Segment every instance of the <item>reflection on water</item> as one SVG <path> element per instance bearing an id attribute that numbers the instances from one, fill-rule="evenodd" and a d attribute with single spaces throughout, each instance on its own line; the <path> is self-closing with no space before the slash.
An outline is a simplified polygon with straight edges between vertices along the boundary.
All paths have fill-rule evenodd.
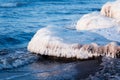
<path id="1" fill-rule="evenodd" d="M 20 79 L 24 80 L 28 79 L 31 80 L 35 79 L 40 80 L 62 80 L 66 79 L 70 80 L 74 80 L 82 78 L 84 78 L 88 77 L 89 74 L 93 74 L 94 72 L 98 71 L 99 67 L 100 62 L 99 64 L 98 60 L 82 61 L 81 63 L 80 61 L 76 62 L 69 62 L 65 63 L 63 62 L 59 62 L 48 60 L 42 60 L 44 59 L 38 61 L 23 67 L 18 68 L 14 69 L 6 70 L 2 70 L 0 73 L 0 75 L 4 75 L 2 76 L 0 76 L 0 79 L 5 79 L 14 80 L 18 79 L 16 80 L 22 80 Z M 90 67 L 92 68 L 88 68 L 88 66 Z"/>

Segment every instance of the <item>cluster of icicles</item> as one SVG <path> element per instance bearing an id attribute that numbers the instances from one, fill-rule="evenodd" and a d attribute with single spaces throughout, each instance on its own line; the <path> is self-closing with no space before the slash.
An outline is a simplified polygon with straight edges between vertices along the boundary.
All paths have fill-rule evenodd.
<path id="1" fill-rule="evenodd" d="M 76 28 L 77 30 L 75 31 L 79 33 L 77 35 L 73 35 L 72 32 L 68 34 L 70 34 L 74 39 L 74 36 L 79 36 L 81 31 L 91 32 L 97 34 L 104 37 L 108 40 L 111 41 L 107 44 L 99 44 L 91 42 L 90 44 L 81 44 L 85 42 L 81 40 L 83 39 L 81 38 L 76 39 L 81 41 L 77 43 L 73 41 L 75 40 L 71 41 L 72 42 L 68 41 L 71 39 L 67 38 L 67 32 L 64 32 L 64 30 L 58 31 L 58 33 L 56 33 L 56 29 L 54 30 L 53 28 L 55 27 L 49 27 L 43 28 L 39 30 L 38 31 L 31 40 L 28 45 L 28 49 L 29 51 L 37 54 L 44 55 L 60 57 L 71 58 L 84 59 L 88 59 L 94 57 L 103 56 L 116 57 L 120 57 L 120 46 L 116 43 L 119 43 L 120 41 L 120 25 L 119 27 L 120 19 L 120 1 L 117 1 L 113 2 L 109 2 L 104 5 L 103 6 L 100 12 L 95 12 L 88 14 L 84 15 L 77 23 Z M 83 38 L 88 39 L 86 34 L 85 36 L 84 34 Z M 65 33 L 65 36 L 64 34 L 62 35 L 61 33 Z M 64 36 L 64 38 L 60 36 L 60 35 Z M 71 43 L 67 43 L 67 41 L 69 42 Z M 104 40 L 103 41 L 104 43 Z"/>

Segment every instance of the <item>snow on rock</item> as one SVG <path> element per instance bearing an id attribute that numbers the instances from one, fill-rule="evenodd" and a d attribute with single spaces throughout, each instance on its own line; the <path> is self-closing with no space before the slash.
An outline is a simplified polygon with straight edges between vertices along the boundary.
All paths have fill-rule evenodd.
<path id="1" fill-rule="evenodd" d="M 112 27 L 116 25 L 116 24 L 113 19 L 100 15 L 100 13 L 98 12 L 94 12 L 87 14 L 83 16 L 80 20 L 78 20 L 76 27 L 77 30 L 87 30 L 100 29 Z"/>
<path id="2" fill-rule="evenodd" d="M 112 43 L 105 45 L 110 42 L 110 41 L 99 35 L 94 33 L 88 32 L 79 32 L 72 30 L 62 29 L 54 27 L 47 27 L 39 30 L 37 32 L 31 40 L 28 45 L 28 50 L 31 52 L 43 55 L 53 56 L 60 57 L 72 58 L 83 59 L 88 59 L 94 57 L 92 56 L 97 57 L 101 55 L 107 55 L 105 56 L 115 57 L 118 50 L 119 50 L 118 47 L 120 47 Z"/>
<path id="3" fill-rule="evenodd" d="M 104 5 L 103 6 L 101 10 L 101 14 L 108 17 L 115 18 L 117 21 L 118 22 L 120 23 L 120 0 L 119 0 L 112 2 L 108 2 Z"/>

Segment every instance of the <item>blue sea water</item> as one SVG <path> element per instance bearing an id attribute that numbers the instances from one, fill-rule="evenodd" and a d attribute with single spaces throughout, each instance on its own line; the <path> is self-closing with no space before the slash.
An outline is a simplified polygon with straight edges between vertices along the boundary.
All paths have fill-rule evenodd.
<path id="1" fill-rule="evenodd" d="M 36 62 L 34 63 L 35 60 L 38 59 L 35 55 L 29 53 L 26 49 L 28 43 L 38 29 L 48 26 L 54 26 L 67 28 L 69 27 L 73 27 L 75 26 L 77 21 L 79 20 L 82 15 L 95 11 L 100 11 L 102 5 L 108 1 L 109 0 L 0 0 L 0 69 L 10 69 L 15 68 L 22 65 L 26 65 L 29 63 L 33 62 L 32 66 L 33 67 L 40 67 L 39 69 L 43 69 L 43 72 L 48 70 L 48 68 L 51 68 L 51 70 L 56 68 L 58 69 L 63 68 L 63 72 L 58 71 L 58 73 L 61 73 L 60 77 L 63 73 L 69 74 L 67 73 L 74 72 L 70 74 L 72 75 L 66 75 L 63 77 L 74 76 L 76 70 L 72 69 L 75 66 L 71 66 L 75 63 L 59 64 L 61 63 L 51 63 L 51 64 L 47 62 L 47 63 L 42 62 L 38 64 Z M 17 77 L 14 73 L 16 72 L 11 70 L 13 72 L 11 76 L 10 74 L 11 72 L 4 71 L 0 72 L 0 75 L 4 75 L 5 77 L 0 77 L 0 79 L 6 80 L 13 80 L 13 78 L 19 77 L 23 76 L 22 80 L 27 79 L 27 78 L 23 75 L 28 75 L 31 73 L 27 73 L 31 70 L 31 65 L 28 70 L 26 73 L 25 71 L 18 73 L 17 72 Z M 38 77 L 42 77 L 44 78 L 41 78 L 46 80 L 45 75 L 47 76 L 51 74 L 45 73 L 43 74 L 37 74 Z M 23 72 L 26 74 L 22 75 L 21 75 Z M 35 72 L 31 72 L 32 75 Z M 34 68 L 33 68 L 32 69 L 38 70 Z M 31 79 L 34 78 L 33 76 Z M 69 67 L 69 68 L 66 67 L 70 66 Z M 23 69 L 26 70 L 26 69 L 27 68 Z M 7 74 L 8 76 L 5 76 L 6 75 Z M 53 77 L 56 78 L 56 77 L 57 76 Z M 11 60 L 13 61 L 8 61 Z M 65 70 L 68 69 L 67 71 Z M 53 74 L 55 73 L 54 71 Z"/>
<path id="2" fill-rule="evenodd" d="M 18 48 L 22 48 L 27 46 L 28 43 L 37 30 L 43 27 L 54 25 L 60 27 L 68 27 L 75 26 L 76 23 L 82 15 L 95 11 L 100 11 L 101 7 L 107 0 L 3 0 L 1 1 L 0 2 L 0 49 Z"/>

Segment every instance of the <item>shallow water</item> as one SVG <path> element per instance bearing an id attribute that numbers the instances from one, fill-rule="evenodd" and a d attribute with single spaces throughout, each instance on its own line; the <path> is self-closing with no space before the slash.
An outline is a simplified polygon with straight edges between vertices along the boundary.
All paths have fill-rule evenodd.
<path id="1" fill-rule="evenodd" d="M 49 62 L 49 60 L 48 60 L 44 62 L 37 62 L 38 58 L 38 56 L 30 54 L 29 53 L 26 49 L 28 43 L 37 30 L 44 27 L 49 26 L 56 26 L 62 28 L 74 28 L 74 27 L 81 16 L 88 13 L 95 11 L 100 11 L 101 7 L 104 3 L 108 1 L 109 0 L 43 0 L 45 1 L 39 0 L 20 0 L 22 1 L 16 0 L 0 0 L 0 70 L 1 68 L 0 75 L 0 79 L 7 80 L 11 80 L 15 79 L 20 76 L 20 79 L 24 80 L 25 79 L 34 79 L 38 79 L 42 77 L 43 76 L 42 80 L 43 79 L 52 79 L 52 78 L 53 74 L 56 74 L 53 79 L 58 79 L 69 78 L 69 79 L 78 74 L 75 68 L 76 65 L 81 63 L 82 62 L 75 63 L 69 62 L 69 63 Z M 54 73 L 52 74 L 49 74 L 49 70 L 54 70 L 52 69 L 57 69 L 57 73 L 56 71 L 51 72 Z M 17 71 L 14 71 L 13 67 L 17 69 Z M 64 72 L 65 76 L 61 76 Z M 60 74 L 59 78 L 58 77 L 59 73 L 61 73 Z M 28 77 L 29 73 L 30 75 L 32 76 Z M 42 71 L 43 69 L 42 74 L 41 73 L 41 69 Z M 65 75 L 68 74 L 71 73 L 70 75 Z M 25 67 L 20 67 L 20 66 L 24 66 Z M 50 76 L 51 77 L 46 77 L 46 76 Z M 59 69 L 63 68 L 62 69 L 62 70 Z M 31 75 L 31 74 L 33 74 L 35 75 Z M 28 63 L 33 63 L 31 64 Z"/>

